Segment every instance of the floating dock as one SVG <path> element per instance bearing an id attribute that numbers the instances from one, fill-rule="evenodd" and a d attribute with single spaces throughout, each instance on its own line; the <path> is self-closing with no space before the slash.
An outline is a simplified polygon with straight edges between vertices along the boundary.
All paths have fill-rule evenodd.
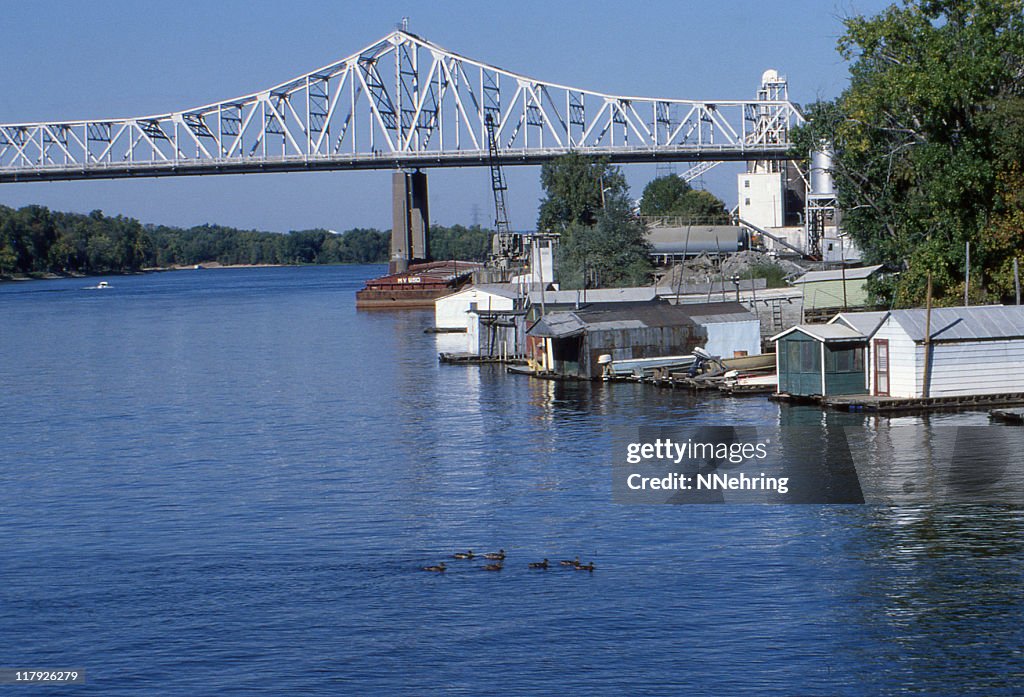
<path id="1" fill-rule="evenodd" d="M 974 410 L 1003 406 L 1024 406 L 1024 393 L 1015 393 L 980 395 L 969 395 L 927 398 L 906 398 L 866 395 L 806 396 L 797 396 L 784 393 L 776 393 L 770 398 L 780 401 L 795 403 L 817 404 L 824 408 L 845 411 L 881 413 Z"/>
<path id="2" fill-rule="evenodd" d="M 500 363 L 512 365 L 524 366 L 528 363 L 526 358 L 515 356 L 492 356 L 480 355 L 469 353 L 453 353 L 443 352 L 439 354 L 439 362 L 447 364 L 461 364 L 465 365 L 480 364 L 493 364 Z"/>

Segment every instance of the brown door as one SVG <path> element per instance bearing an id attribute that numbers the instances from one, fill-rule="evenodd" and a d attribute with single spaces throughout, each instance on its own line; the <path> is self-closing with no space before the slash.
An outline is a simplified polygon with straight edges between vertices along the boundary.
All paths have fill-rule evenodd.
<path id="1" fill-rule="evenodd" d="M 880 339 L 874 339 L 875 369 L 875 395 L 888 396 L 890 392 L 889 379 L 889 344 L 888 340 Z"/>

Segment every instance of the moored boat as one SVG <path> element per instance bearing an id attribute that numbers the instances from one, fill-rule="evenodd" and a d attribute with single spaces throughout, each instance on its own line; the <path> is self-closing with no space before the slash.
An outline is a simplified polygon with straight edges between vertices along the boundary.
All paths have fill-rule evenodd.
<path id="1" fill-rule="evenodd" d="M 460 261 L 444 261 L 411 265 L 408 270 L 368 280 L 365 287 L 356 293 L 356 307 L 360 309 L 387 309 L 432 308 L 436 299 L 457 290 L 470 281 L 474 272 L 483 267 L 480 263 Z"/>

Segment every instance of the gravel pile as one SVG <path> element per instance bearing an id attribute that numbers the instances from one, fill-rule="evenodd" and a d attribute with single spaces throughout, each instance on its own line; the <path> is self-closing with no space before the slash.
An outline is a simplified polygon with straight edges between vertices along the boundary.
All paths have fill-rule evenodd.
<path id="1" fill-rule="evenodd" d="M 763 253 L 754 251 L 742 251 L 728 256 L 723 262 L 704 254 L 688 259 L 683 265 L 677 264 L 670 268 L 662 270 L 658 275 L 657 284 L 675 286 L 679 284 L 700 284 L 735 276 L 749 279 L 752 267 L 774 266 L 780 269 L 784 275 L 796 277 L 802 275 L 807 270 L 793 261 L 775 258 Z"/>

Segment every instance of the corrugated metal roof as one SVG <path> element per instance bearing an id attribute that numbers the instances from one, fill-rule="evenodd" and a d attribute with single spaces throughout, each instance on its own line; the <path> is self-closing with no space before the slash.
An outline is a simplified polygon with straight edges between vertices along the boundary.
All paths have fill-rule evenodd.
<path id="1" fill-rule="evenodd" d="M 596 303 L 578 309 L 550 312 L 537 322 L 529 332 L 534 335 L 558 338 L 571 336 L 585 330 L 590 331 L 682 326 L 697 324 L 713 324 L 725 322 L 758 321 L 757 317 L 739 303 L 731 302 L 711 303 L 696 305 L 675 305 L 659 300 L 641 302 Z"/>
<path id="2" fill-rule="evenodd" d="M 588 303 L 631 302 L 652 300 L 656 295 L 656 289 L 652 286 L 642 287 L 602 289 L 543 291 L 530 291 L 529 298 L 531 303 L 538 304 L 544 303 L 555 305 L 561 304 Z"/>
<path id="3" fill-rule="evenodd" d="M 620 320 L 615 320 L 591 322 L 586 322 L 586 329 L 590 331 L 605 331 L 631 329 L 643 329 L 649 326 L 639 319 L 622 319 Z"/>
<path id="4" fill-rule="evenodd" d="M 586 325 L 595 325 L 600 323 L 631 322 L 639 322 L 643 324 L 628 327 L 644 326 L 649 327 L 682 326 L 693 323 L 688 312 L 681 306 L 674 306 L 662 301 L 649 301 L 645 302 L 630 302 L 610 303 L 588 306 L 573 311 Z"/>
<path id="5" fill-rule="evenodd" d="M 847 312 L 839 313 L 829 321 L 829 324 L 844 323 L 848 326 L 860 332 L 867 337 L 871 337 L 889 313 L 885 311 L 872 311 L 870 312 Z"/>
<path id="6" fill-rule="evenodd" d="M 966 307 L 933 308 L 931 319 L 931 336 L 933 341 L 948 342 L 1013 338 L 1024 338 L 1024 306 L 970 306 Z M 925 337 L 926 310 L 921 308 L 892 311 L 891 316 L 915 342 L 923 342 Z"/>
<path id="7" fill-rule="evenodd" d="M 788 334 L 798 331 L 818 340 L 826 343 L 860 341 L 865 341 L 868 337 L 855 329 L 841 324 L 804 324 L 792 327 L 772 337 L 770 341 L 777 341 Z"/>
<path id="8" fill-rule="evenodd" d="M 844 272 L 842 268 L 837 270 L 817 271 L 808 272 L 799 278 L 793 281 L 794 284 L 800 284 L 814 282 L 837 281 L 842 281 L 844 277 Z M 850 268 L 845 270 L 845 278 L 847 281 L 867 278 L 880 269 L 883 265 L 877 265 L 868 267 Z"/>
<path id="9" fill-rule="evenodd" d="M 510 299 L 516 299 L 521 297 L 519 285 L 514 284 L 481 284 L 467 287 L 446 297 L 463 294 L 473 291 L 494 295 Z"/>
<path id="10" fill-rule="evenodd" d="M 573 312 L 554 312 L 546 315 L 533 325 L 528 334 L 539 337 L 556 338 L 565 338 L 583 333 L 586 326 Z"/>
<path id="11" fill-rule="evenodd" d="M 714 324 L 736 322 L 745 322 L 752 321 L 759 322 L 758 316 L 739 303 L 715 303 L 699 305 L 681 305 L 690 315 L 693 320 L 700 324 Z"/>

